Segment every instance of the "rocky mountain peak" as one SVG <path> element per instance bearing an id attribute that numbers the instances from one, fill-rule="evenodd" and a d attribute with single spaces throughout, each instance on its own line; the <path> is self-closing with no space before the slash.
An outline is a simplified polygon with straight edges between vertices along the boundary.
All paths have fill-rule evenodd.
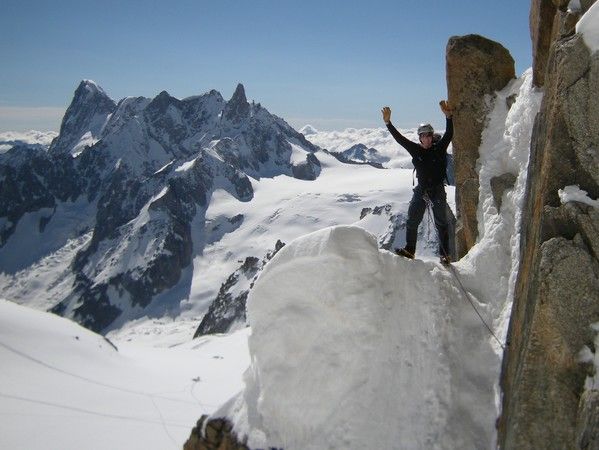
<path id="1" fill-rule="evenodd" d="M 247 100 L 243 84 L 239 83 L 237 86 L 235 91 L 225 107 L 223 115 L 225 119 L 234 122 L 238 122 L 249 116 L 250 110 L 250 106 Z"/>
<path id="2" fill-rule="evenodd" d="M 101 87 L 91 80 L 82 80 L 75 91 L 72 101 L 66 112 L 62 122 L 59 135 L 52 143 L 50 147 L 50 153 L 77 153 L 84 145 L 92 145 L 99 137 L 108 118 L 116 109 L 117 105 L 105 92 Z"/>
<path id="3" fill-rule="evenodd" d="M 242 202 L 252 201 L 253 191 L 248 175 L 255 178 L 285 175 L 308 180 L 314 180 L 320 172 L 320 163 L 314 153 L 318 149 L 281 119 L 258 107 L 248 104 L 243 85 L 239 84 L 228 102 L 216 91 L 179 100 L 163 90 L 154 98 L 128 97 L 115 104 L 96 83 L 84 79 L 77 88 L 59 135 L 48 152 L 38 151 L 34 160 L 24 149 L 8 153 L 0 160 L 0 178 L 5 177 L 18 191 L 0 191 L 0 266 L 11 257 L 1 249 L 13 236 L 20 219 L 27 213 L 37 213 L 41 208 L 56 211 L 49 219 L 43 210 L 39 229 L 52 229 L 52 224 L 61 222 L 74 200 L 95 212 L 90 219 L 91 242 L 74 256 L 71 268 L 78 281 L 52 306 L 52 311 L 72 318 L 97 331 L 106 329 L 125 311 L 132 307 L 147 307 L 155 296 L 174 287 L 193 257 L 192 252 L 206 244 L 193 242 L 192 220 L 202 221 L 214 191 L 222 188 Z M 96 264 L 97 260 L 108 254 L 115 261 L 131 261 L 117 268 L 107 258 Z M 246 281 L 250 279 L 246 266 L 240 273 Z M 129 254 L 140 254 L 134 261 L 125 256 Z M 234 228 L 239 221 L 233 220 L 226 225 Z"/>
<path id="4" fill-rule="evenodd" d="M 163 113 L 170 104 L 175 104 L 180 102 L 179 100 L 173 97 L 166 91 L 161 91 L 151 102 L 148 106 L 148 110 L 155 110 L 158 112 Z"/>
<path id="5" fill-rule="evenodd" d="M 106 110 L 111 112 L 115 109 L 116 104 L 97 83 L 92 80 L 82 80 L 75 91 L 74 96 L 69 109 L 81 107 L 93 102 L 97 104 L 99 110 Z"/>
<path id="6" fill-rule="evenodd" d="M 108 97 L 108 96 L 105 92 L 95 81 L 87 79 L 83 79 L 80 83 L 76 91 L 76 94 L 79 90 L 81 92 L 86 92 L 90 95 L 98 95 Z"/>

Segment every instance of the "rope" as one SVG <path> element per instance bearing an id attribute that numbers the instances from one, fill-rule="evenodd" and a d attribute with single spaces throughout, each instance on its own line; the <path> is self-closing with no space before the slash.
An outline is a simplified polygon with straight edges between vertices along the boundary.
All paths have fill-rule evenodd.
<path id="1" fill-rule="evenodd" d="M 476 307 L 468 291 L 466 290 L 455 269 L 451 264 L 447 264 L 446 266 L 455 278 L 462 292 L 478 316 L 482 323 L 504 351 L 509 343 L 505 344 L 499 339 L 484 319 Z M 424 199 L 427 205 L 427 215 L 430 227 L 431 223 L 435 228 L 439 242 L 439 247 L 445 258 L 449 257 L 443 245 L 439 232 L 434 223 L 433 202 L 426 193 Z"/>

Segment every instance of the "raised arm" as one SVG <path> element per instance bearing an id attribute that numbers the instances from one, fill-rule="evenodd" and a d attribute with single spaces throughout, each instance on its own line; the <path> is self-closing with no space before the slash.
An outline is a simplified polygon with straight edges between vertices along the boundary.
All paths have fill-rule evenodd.
<path id="1" fill-rule="evenodd" d="M 446 149 L 451 141 L 453 136 L 453 120 L 452 122 L 453 109 L 448 101 L 442 100 L 439 104 L 442 111 L 446 117 L 446 125 L 445 132 L 438 145 Z"/>
<path id="2" fill-rule="evenodd" d="M 404 136 L 395 128 L 391 122 L 391 110 L 388 106 L 384 106 L 382 110 L 383 119 L 389 132 L 390 132 L 394 139 L 411 154 L 418 148 L 418 144 L 411 141 Z"/>

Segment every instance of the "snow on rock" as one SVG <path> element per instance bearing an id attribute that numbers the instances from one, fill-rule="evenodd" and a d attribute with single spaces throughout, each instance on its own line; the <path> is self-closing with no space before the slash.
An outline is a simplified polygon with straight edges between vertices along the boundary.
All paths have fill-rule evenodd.
<path id="1" fill-rule="evenodd" d="M 460 263 L 471 268 L 465 280 L 467 288 L 479 293 L 483 300 L 494 308 L 503 308 L 503 312 L 492 314 L 497 322 L 497 331 L 500 336 L 506 336 L 513 295 L 513 291 L 520 261 L 520 227 L 526 184 L 532 128 L 543 97 L 542 92 L 532 86 L 533 69 L 528 69 L 520 78 L 509 83 L 502 91 L 498 92 L 494 107 L 488 116 L 488 124 L 483 132 L 477 165 L 480 186 L 477 216 L 478 226 L 478 241 Z M 495 203 L 492 192 L 492 180 L 506 173 L 514 175 L 516 179 L 514 186 L 503 193 L 504 200 L 500 209 Z M 515 97 L 514 103 L 508 109 L 506 100 Z M 501 348 L 495 346 L 497 353 L 501 355 Z"/>
<path id="2" fill-rule="evenodd" d="M 82 80 L 74 94 L 73 100 L 66 112 L 62 122 L 59 136 L 52 143 L 49 150 L 52 153 L 69 153 L 75 156 L 79 154 L 89 145 L 93 145 L 100 137 L 106 124 L 117 107 L 116 103 L 92 80 Z"/>
<path id="3" fill-rule="evenodd" d="M 576 25 L 576 32 L 582 34 L 585 43 L 592 53 L 599 51 L 599 3 L 594 3 L 586 12 Z"/>
<path id="4" fill-rule="evenodd" d="M 458 289 L 450 273 L 437 263 L 406 260 L 378 248 L 376 238 L 361 228 L 353 226 L 335 226 L 301 237 L 283 248 L 266 267 L 256 283 L 248 301 L 248 315 L 252 330 L 249 342 L 252 364 L 245 376 L 246 390 L 214 415 L 226 415 L 235 425 L 236 433 L 249 436 L 248 444 L 253 448 L 272 446 L 294 449 L 342 448 L 347 449 L 380 448 L 422 449 L 427 448 L 488 448 L 492 442 L 494 423 L 493 388 L 498 364 L 482 327 L 467 304 L 456 295 Z"/>
<path id="5" fill-rule="evenodd" d="M 594 348 L 592 351 L 588 346 L 584 346 L 579 355 L 579 362 L 584 363 L 589 363 L 593 364 L 595 370 L 593 375 L 586 378 L 585 383 L 585 391 L 595 390 L 599 390 L 599 352 L 595 349 L 599 348 L 599 322 L 592 324 L 592 328 L 596 334 L 594 341 Z"/>
<path id="6" fill-rule="evenodd" d="M 567 186 L 562 189 L 558 190 L 559 197 L 562 204 L 573 201 L 583 203 L 593 207 L 599 209 L 599 200 L 594 200 L 589 197 L 587 192 L 576 185 L 571 186 Z"/>

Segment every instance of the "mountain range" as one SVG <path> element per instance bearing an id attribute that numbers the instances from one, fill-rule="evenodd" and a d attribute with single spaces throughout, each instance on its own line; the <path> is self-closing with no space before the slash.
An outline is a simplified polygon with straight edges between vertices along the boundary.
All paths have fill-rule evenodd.
<path id="1" fill-rule="evenodd" d="M 302 232 L 266 231 L 286 207 L 277 208 L 269 202 L 261 211 L 269 219 L 251 229 L 251 235 L 267 234 L 271 242 L 248 247 L 213 250 L 225 236 L 249 224 L 249 214 L 230 212 L 213 217 L 207 210 L 217 208 L 213 196 L 232 198 L 237 206 L 257 204 L 254 195 L 262 180 L 298 179 L 298 197 L 311 198 L 303 188 L 320 177 L 323 160 L 334 158 L 342 164 L 366 164 L 380 169 L 391 160 L 388 148 L 379 153 L 378 149 L 354 142 L 341 151 L 321 148 L 254 101 L 248 102 L 242 83 L 227 102 L 216 90 L 180 100 L 163 91 L 154 98 L 128 97 L 115 103 L 93 80 L 82 80 L 63 119 L 59 133 L 49 145 L 13 140 L 11 148 L 0 155 L 0 176 L 4 183 L 0 196 L 0 274 L 3 297 L 73 319 L 91 330 L 106 333 L 143 316 L 179 315 L 189 309 L 198 320 L 197 333 L 224 332 L 245 321 L 245 298 L 263 264 L 285 243 Z M 335 205 L 359 206 L 350 222 L 359 221 L 371 213 L 385 218 L 380 243 L 391 247 L 398 231 L 398 211 L 392 211 L 389 201 L 363 203 L 359 194 L 331 198 L 329 212 L 307 219 L 307 229 L 340 223 Z M 307 207 L 317 208 L 318 192 Z M 318 132 L 310 127 L 308 134 L 316 137 Z M 283 184 L 276 182 L 271 189 L 279 189 Z M 395 151 L 403 161 L 407 154 Z"/>
<path id="2" fill-rule="evenodd" d="M 243 85 L 239 84 L 228 102 L 216 91 L 180 100 L 163 91 L 153 99 L 138 97 L 113 101 L 94 81 L 84 80 L 78 87 L 63 119 L 59 135 L 53 140 L 47 151 L 39 146 L 17 145 L 0 155 L 0 175 L 4 187 L 0 195 L 0 266 L 3 273 L 15 274 L 78 238 L 82 239 L 65 275 L 72 279 L 72 287 L 49 308 L 54 312 L 72 318 L 94 331 L 104 330 L 128 308 L 144 309 L 157 296 L 176 285 L 184 268 L 189 266 L 194 253 L 202 253 L 202 242 L 192 241 L 192 227 L 204 227 L 206 209 L 215 190 L 222 189 L 244 203 L 252 200 L 253 192 L 250 180 L 281 175 L 307 180 L 318 178 L 320 166 L 315 154 L 317 148 L 281 119 L 271 114 L 259 104 L 247 102 Z M 38 231 L 39 243 L 32 252 L 17 251 L 25 223 Z"/>

